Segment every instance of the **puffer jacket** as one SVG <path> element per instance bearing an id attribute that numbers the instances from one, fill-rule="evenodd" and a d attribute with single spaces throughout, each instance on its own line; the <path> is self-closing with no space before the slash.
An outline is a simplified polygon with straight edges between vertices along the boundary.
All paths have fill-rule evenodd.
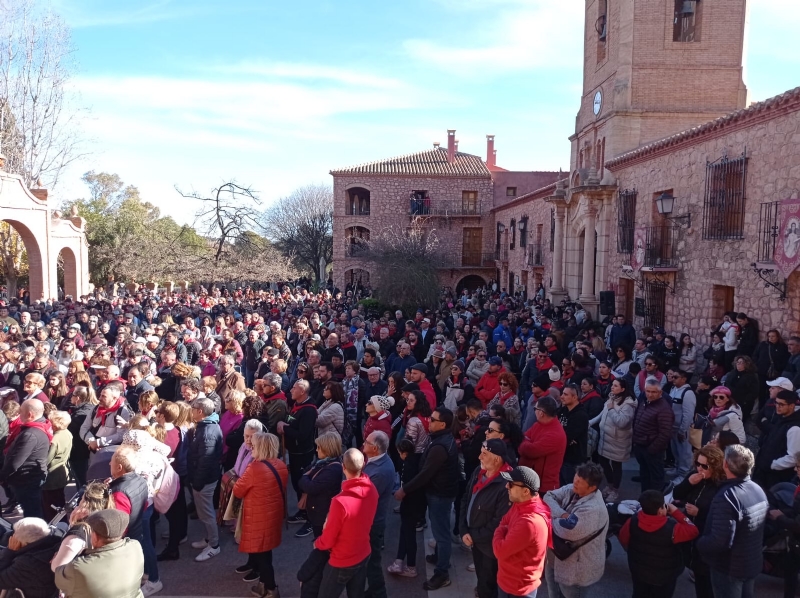
<path id="1" fill-rule="evenodd" d="M 100 406 L 96 404 L 90 416 L 86 417 L 80 429 L 80 435 L 84 442 L 88 443 L 92 440 L 96 440 L 99 446 L 102 447 L 121 444 L 126 428 L 117 427 L 116 421 L 116 417 L 119 416 L 126 422 L 134 415 L 123 398 L 123 403 L 121 407 L 115 411 L 107 413 L 103 419 L 97 417 L 97 413 Z"/>
<path id="2" fill-rule="evenodd" d="M 698 552 L 711 569 L 739 579 L 747 579 L 755 577 L 762 571 L 762 548 L 765 522 L 769 506 L 767 498 L 763 490 L 747 476 L 742 478 L 735 478 L 722 482 L 710 508 L 702 536 L 697 541 L 696 547 Z"/>
<path id="3" fill-rule="evenodd" d="M 548 559 L 554 563 L 554 573 L 556 582 L 568 585 L 586 587 L 600 580 L 604 573 L 606 554 L 605 539 L 609 521 L 607 508 L 599 490 L 581 498 L 573 502 L 574 495 L 572 483 L 546 493 L 544 501 L 550 509 L 552 518 L 552 534 L 566 540 L 579 541 L 603 529 L 597 537 L 582 546 L 565 560 L 558 559 L 552 551 L 548 550 Z M 565 513 L 568 517 L 562 518 Z"/>
<path id="4" fill-rule="evenodd" d="M 632 425 L 636 408 L 636 401 L 631 397 L 627 397 L 620 406 L 614 399 L 611 407 L 606 403 L 601 413 L 589 422 L 591 426 L 599 423 L 599 441 L 597 449 L 599 455 L 612 461 L 625 462 L 630 458 L 633 433 Z"/>
<path id="5" fill-rule="evenodd" d="M 633 444 L 646 447 L 649 454 L 656 454 L 665 451 L 670 439 L 674 422 L 674 412 L 666 394 L 662 392 L 662 397 L 652 402 L 645 401 L 639 401 L 633 420 Z"/>
<path id="6" fill-rule="evenodd" d="M 344 409 L 342 405 L 331 400 L 327 400 L 319 408 L 316 422 L 317 434 L 318 436 L 328 432 L 334 432 L 341 435 L 344 427 Z"/>
<path id="7" fill-rule="evenodd" d="M 242 531 L 239 552 L 246 553 L 258 553 L 272 550 L 280 546 L 282 525 L 284 520 L 286 493 L 288 481 L 288 469 L 284 462 L 278 459 L 268 459 L 280 478 L 280 485 L 275 474 L 264 462 L 254 461 L 249 464 L 244 474 L 234 485 L 233 493 L 235 497 L 242 499 Z"/>
<path id="8" fill-rule="evenodd" d="M 219 425 L 219 417 L 216 413 L 212 414 L 199 422 L 189 433 L 187 439 L 189 443 L 188 456 L 188 469 L 192 488 L 199 491 L 206 485 L 217 482 L 221 477 L 220 460 L 222 455 L 223 441 L 222 432 Z"/>
<path id="9" fill-rule="evenodd" d="M 480 379 L 475 388 L 475 397 L 480 399 L 485 409 L 488 404 L 497 394 L 500 390 L 499 379 L 499 375 L 506 371 L 505 368 L 502 367 L 495 372 L 487 371 Z"/>
<path id="10" fill-rule="evenodd" d="M 469 532 L 475 547 L 487 556 L 494 558 L 492 547 L 492 541 L 494 533 L 503 517 L 508 511 L 511 505 L 505 480 L 499 473 L 475 494 L 473 490 L 484 470 L 476 468 L 467 484 L 466 490 L 461 502 L 461 510 L 457 514 L 460 518 L 460 528 L 462 535 Z M 510 470 L 509 466 L 504 470 Z"/>
<path id="11" fill-rule="evenodd" d="M 328 515 L 331 499 L 340 492 L 343 479 L 343 469 L 339 458 L 327 458 L 317 462 L 304 473 L 298 483 L 301 492 L 305 493 L 307 497 L 306 507 L 309 523 L 313 526 L 323 526 Z"/>
<path id="12" fill-rule="evenodd" d="M 480 361 L 476 359 L 473 359 L 467 368 L 466 374 L 473 384 L 477 384 L 484 374 L 488 372 L 489 365 L 488 360 Z"/>
<path id="13" fill-rule="evenodd" d="M 31 543 L 16 551 L 5 549 L 0 553 L 0 590 L 11 590 L 15 588 L 22 590 L 26 598 L 55 598 L 58 594 L 58 590 L 55 584 L 54 575 L 50 568 L 50 562 L 57 552 L 61 542 L 61 537 L 50 535 Z"/>

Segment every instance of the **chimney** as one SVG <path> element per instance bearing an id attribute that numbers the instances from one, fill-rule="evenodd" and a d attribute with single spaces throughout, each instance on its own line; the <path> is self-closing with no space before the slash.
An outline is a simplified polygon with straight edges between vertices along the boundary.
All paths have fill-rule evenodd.
<path id="1" fill-rule="evenodd" d="M 486 135 L 487 143 L 487 154 L 486 163 L 488 168 L 493 168 L 496 164 L 496 151 L 494 148 L 494 135 Z"/>
<path id="2" fill-rule="evenodd" d="M 455 130 L 448 130 L 448 150 L 447 159 L 449 163 L 453 163 L 455 158 Z"/>
<path id="3" fill-rule="evenodd" d="M 440 142 L 436 141 L 432 143 L 434 144 L 433 145 L 434 149 L 439 149 L 440 145 Z"/>
<path id="4" fill-rule="evenodd" d="M 457 152 L 458 152 L 459 142 L 459 140 L 455 140 L 454 145 L 454 151 Z"/>

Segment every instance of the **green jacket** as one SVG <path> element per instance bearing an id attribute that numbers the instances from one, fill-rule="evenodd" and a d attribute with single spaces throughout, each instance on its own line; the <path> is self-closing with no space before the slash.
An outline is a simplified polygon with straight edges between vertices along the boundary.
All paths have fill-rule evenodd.
<path id="1" fill-rule="evenodd" d="M 66 487 L 69 478 L 68 461 L 71 452 L 73 436 L 69 430 L 60 430 L 54 434 L 49 450 L 47 463 L 48 471 L 43 490 L 54 490 Z"/>
<path id="2" fill-rule="evenodd" d="M 138 542 L 129 538 L 123 538 L 100 548 L 85 551 L 82 556 L 76 557 L 72 562 L 57 569 L 55 575 L 56 586 L 69 598 L 143 598 L 140 588 L 144 565 L 143 552 Z"/>

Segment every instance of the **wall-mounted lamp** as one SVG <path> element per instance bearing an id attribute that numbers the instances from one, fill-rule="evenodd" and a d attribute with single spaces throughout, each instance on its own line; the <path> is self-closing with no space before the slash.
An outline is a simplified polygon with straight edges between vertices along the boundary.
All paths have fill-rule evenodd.
<path id="1" fill-rule="evenodd" d="M 503 233 L 504 233 L 506 228 L 504 224 L 501 223 L 497 225 L 498 229 L 498 233 L 502 234 Z"/>
<path id="2" fill-rule="evenodd" d="M 661 195 L 655 198 L 656 206 L 659 214 L 663 215 L 667 219 L 673 221 L 685 221 L 686 228 L 691 228 L 691 213 L 687 212 L 686 214 L 673 217 L 669 215 L 673 212 L 675 202 L 675 198 L 670 192 L 663 192 Z"/>

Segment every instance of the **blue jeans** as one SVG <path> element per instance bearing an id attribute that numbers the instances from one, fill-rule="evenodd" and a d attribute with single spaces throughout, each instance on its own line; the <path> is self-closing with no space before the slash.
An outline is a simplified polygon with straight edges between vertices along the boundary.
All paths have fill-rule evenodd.
<path id="1" fill-rule="evenodd" d="M 436 542 L 436 550 L 437 562 L 434 570 L 434 574 L 447 575 L 450 563 L 452 548 L 452 541 L 450 533 L 451 525 L 451 513 L 453 509 L 454 497 L 443 497 L 426 494 L 427 500 L 428 510 L 432 534 Z"/>
<path id="2" fill-rule="evenodd" d="M 745 579 L 738 579 L 712 569 L 711 572 L 711 582 L 715 596 L 730 598 L 753 598 L 754 594 L 754 586 L 755 578 Z"/>
<path id="3" fill-rule="evenodd" d="M 150 523 L 154 510 L 154 505 L 150 504 L 144 511 L 142 517 L 142 534 L 141 538 L 134 538 L 140 542 L 142 547 L 144 559 L 144 571 L 148 576 L 149 581 L 155 582 L 159 581 L 159 574 L 155 549 L 151 535 Z"/>
<path id="4" fill-rule="evenodd" d="M 673 432 L 670 441 L 670 445 L 672 453 L 675 459 L 676 471 L 676 479 L 682 479 L 688 476 L 692 468 L 693 458 L 693 450 L 688 438 L 688 432 L 686 438 L 679 440 L 676 432 Z"/>
<path id="5" fill-rule="evenodd" d="M 538 592 L 538 588 L 530 593 L 523 595 L 515 595 L 509 594 L 500 588 L 498 586 L 498 598 L 536 598 Z"/>
<path id="6" fill-rule="evenodd" d="M 325 564 L 322 576 L 322 581 L 318 598 L 339 598 L 345 588 L 346 589 L 348 598 L 361 598 L 364 596 L 367 573 L 367 566 L 369 557 L 355 566 L 342 568 L 332 567 L 329 562 Z"/>
<path id="7" fill-rule="evenodd" d="M 8 484 L 10 487 L 19 505 L 23 511 L 24 517 L 32 517 L 43 518 L 42 497 L 42 489 L 43 481 L 38 483 L 23 485 Z"/>

